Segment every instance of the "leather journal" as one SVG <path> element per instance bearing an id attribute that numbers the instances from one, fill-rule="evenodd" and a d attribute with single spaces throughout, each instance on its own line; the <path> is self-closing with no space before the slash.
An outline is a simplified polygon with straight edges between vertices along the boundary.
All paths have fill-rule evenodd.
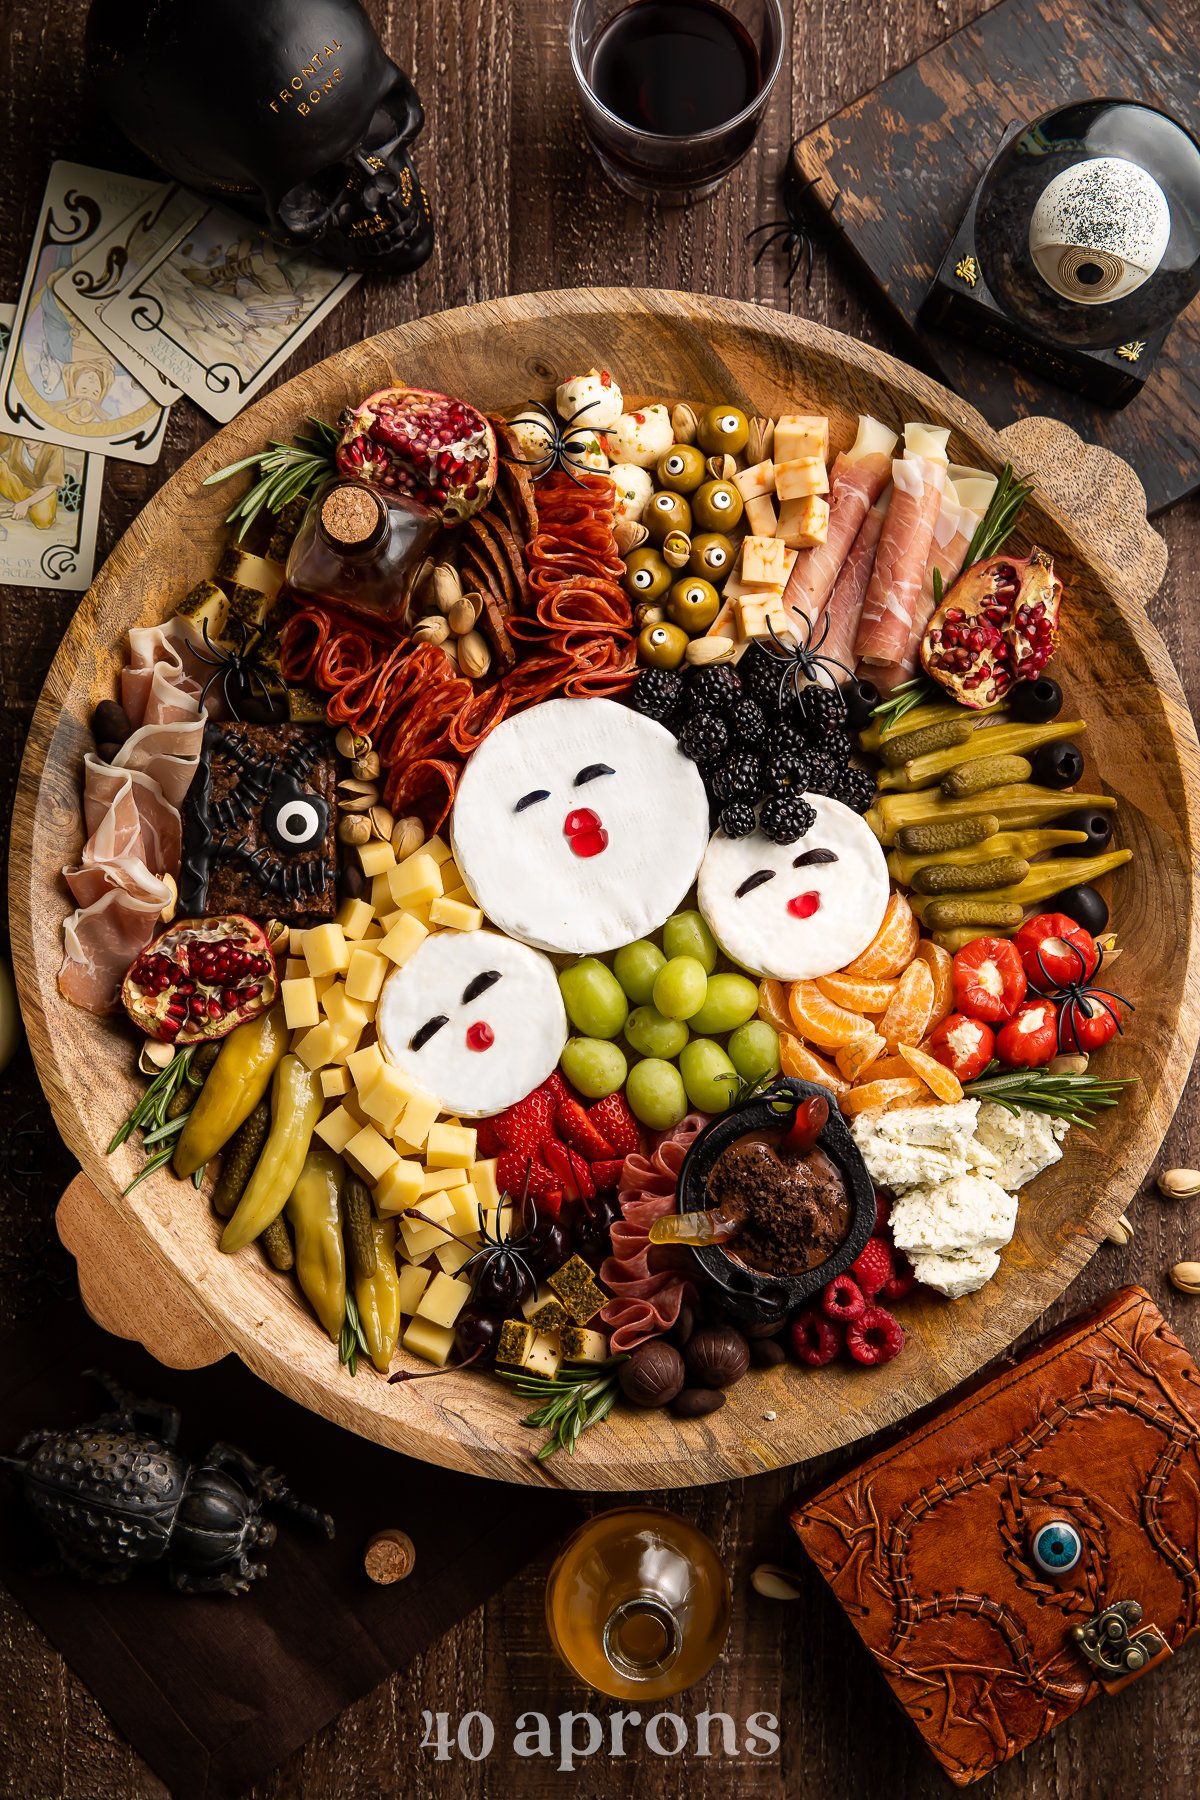
<path id="1" fill-rule="evenodd" d="M 896 1698 L 952 1780 L 964 1786 L 993 1770 L 1105 1691 L 1115 1691 L 1178 1651 L 1200 1624 L 1200 1369 L 1144 1291 L 1132 1287 L 1118 1292 L 794 1511 L 793 1527 L 884 1674 Z"/>

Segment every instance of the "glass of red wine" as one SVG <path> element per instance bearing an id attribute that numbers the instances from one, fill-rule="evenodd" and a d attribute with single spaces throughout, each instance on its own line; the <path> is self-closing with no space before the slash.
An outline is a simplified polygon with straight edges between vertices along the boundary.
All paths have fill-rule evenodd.
<path id="1" fill-rule="evenodd" d="M 685 204 L 713 192 L 750 149 L 782 65 L 786 38 L 782 0 L 574 0 L 570 29 L 572 67 L 580 91 L 586 135 L 606 174 L 621 188 L 639 198 L 656 197 L 667 204 Z"/>

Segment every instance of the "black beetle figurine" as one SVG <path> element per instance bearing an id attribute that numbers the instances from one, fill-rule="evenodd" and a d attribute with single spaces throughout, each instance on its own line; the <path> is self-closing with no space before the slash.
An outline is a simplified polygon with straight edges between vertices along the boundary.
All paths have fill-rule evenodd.
<path id="1" fill-rule="evenodd" d="M 102 1371 L 86 1371 L 108 1391 L 116 1409 L 79 1428 L 29 1433 L 18 1446 L 16 1458 L 0 1457 L 0 1465 L 20 1479 L 25 1502 L 56 1543 L 59 1568 L 94 1582 L 124 1581 L 136 1565 L 166 1560 L 170 1586 L 182 1593 L 242 1593 L 268 1569 L 250 1553 L 275 1541 L 276 1527 L 261 1516 L 264 1504 L 284 1506 L 333 1535 L 333 1519 L 292 1496 L 279 1472 L 256 1463 L 234 1446 L 219 1442 L 200 1463 L 190 1464 L 176 1449 L 181 1414 L 171 1406 L 134 1397 Z M 138 1419 L 154 1426 L 157 1436 L 137 1427 Z"/>

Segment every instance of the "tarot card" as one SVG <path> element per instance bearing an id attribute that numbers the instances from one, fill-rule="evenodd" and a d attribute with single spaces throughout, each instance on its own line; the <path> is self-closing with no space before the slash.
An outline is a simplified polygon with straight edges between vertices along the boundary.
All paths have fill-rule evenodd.
<path id="1" fill-rule="evenodd" d="M 289 248 L 277 246 L 244 221 L 218 207 L 208 207 L 198 223 L 105 306 L 105 322 L 212 417 L 223 423 L 235 416 L 351 288 L 360 276 L 322 265 Z"/>
<path id="2" fill-rule="evenodd" d="M 0 432 L 0 585 L 26 586 L 81 591 L 91 585 L 104 463 L 102 456 L 64 449 L 52 443 L 39 444 Z M 7 349 L 16 308 L 9 303 L 0 305 L 0 359 Z"/>
<path id="3" fill-rule="evenodd" d="M 161 185 L 64 162 L 52 166 L 0 379 L 0 428 L 23 438 L 137 462 L 153 463 L 161 452 L 167 412 L 139 383 L 113 352 L 61 306 L 51 285 L 54 275 L 77 260 Z"/>
<path id="4" fill-rule="evenodd" d="M 160 185 L 104 238 L 94 242 L 86 253 L 51 279 L 51 287 L 60 304 L 123 361 L 142 387 L 161 404 L 168 405 L 180 397 L 180 390 L 106 325 L 103 316 L 104 305 L 165 249 L 173 246 L 203 212 L 203 203 L 174 183 Z"/>

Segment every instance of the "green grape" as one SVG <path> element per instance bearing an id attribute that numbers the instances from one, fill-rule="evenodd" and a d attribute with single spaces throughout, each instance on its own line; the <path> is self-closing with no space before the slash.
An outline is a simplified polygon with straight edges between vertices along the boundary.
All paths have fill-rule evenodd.
<path id="1" fill-rule="evenodd" d="M 708 978 L 703 963 L 694 956 L 680 955 L 669 959 L 655 978 L 652 992 L 654 1005 L 659 1012 L 672 1019 L 684 1021 L 700 1010 L 706 997 Z"/>
<path id="2" fill-rule="evenodd" d="M 727 1110 L 740 1084 L 734 1065 L 723 1049 L 710 1038 L 693 1038 L 680 1054 L 679 1065 L 689 1102 L 699 1110 L 715 1114 Z"/>
<path id="3" fill-rule="evenodd" d="M 630 1070 L 626 1083 L 626 1097 L 633 1113 L 642 1123 L 654 1130 L 667 1130 L 680 1122 L 687 1112 L 687 1096 L 680 1072 L 672 1063 L 651 1057 L 638 1063 Z"/>
<path id="4" fill-rule="evenodd" d="M 716 965 L 718 950 L 717 942 L 699 911 L 687 910 L 672 915 L 663 925 L 663 945 L 667 959 L 682 956 L 693 957 L 701 963 L 706 973 L 711 974 Z"/>
<path id="5" fill-rule="evenodd" d="M 777 1032 L 764 1020 L 752 1019 L 732 1032 L 727 1043 L 728 1054 L 742 1080 L 753 1082 L 779 1072 L 780 1062 Z"/>
<path id="6" fill-rule="evenodd" d="M 591 1037 L 607 1039 L 616 1037 L 625 1023 L 628 1006 L 622 987 L 614 974 L 597 958 L 588 956 L 559 973 L 559 984 L 566 1010 L 572 1024 L 581 1032 Z"/>
<path id="7" fill-rule="evenodd" d="M 589 1037 L 573 1037 L 567 1040 L 560 1059 L 561 1068 L 568 1081 L 587 1099 L 601 1099 L 618 1090 L 626 1079 L 628 1064 L 623 1051 L 611 1042 Z"/>
<path id="8" fill-rule="evenodd" d="M 630 1001 L 635 1005 L 644 1005 L 650 1002 L 655 978 L 666 960 L 662 951 L 648 939 L 639 939 L 618 949 L 614 957 L 613 968 L 616 978 Z"/>
<path id="9" fill-rule="evenodd" d="M 687 1042 L 690 1034 L 687 1024 L 666 1017 L 650 1004 L 635 1008 L 630 1014 L 625 1025 L 625 1037 L 630 1045 L 639 1055 L 668 1058 L 677 1056 Z"/>
<path id="10" fill-rule="evenodd" d="M 689 1020 L 690 1029 L 698 1035 L 723 1034 L 753 1018 L 758 1006 L 759 992 L 755 982 L 740 974 L 727 972 L 710 975 L 704 1004 Z"/>

